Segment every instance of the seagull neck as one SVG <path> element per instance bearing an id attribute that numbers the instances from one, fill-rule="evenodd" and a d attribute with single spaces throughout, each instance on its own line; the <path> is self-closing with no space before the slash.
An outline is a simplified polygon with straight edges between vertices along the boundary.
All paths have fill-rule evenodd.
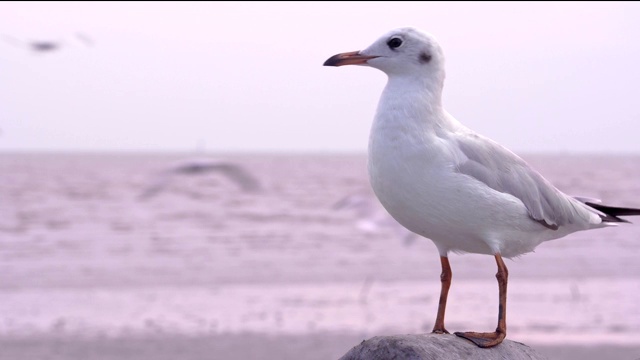
<path id="1" fill-rule="evenodd" d="M 445 127 L 450 127 L 446 123 L 447 117 L 443 108 L 441 99 L 442 91 L 442 83 L 436 79 L 426 78 L 419 78 L 406 76 L 394 76 L 389 78 L 386 86 L 383 91 L 378 111 L 377 121 L 386 126 L 419 127 L 425 129 L 433 129 Z M 396 115 L 402 117 L 396 119 Z"/>

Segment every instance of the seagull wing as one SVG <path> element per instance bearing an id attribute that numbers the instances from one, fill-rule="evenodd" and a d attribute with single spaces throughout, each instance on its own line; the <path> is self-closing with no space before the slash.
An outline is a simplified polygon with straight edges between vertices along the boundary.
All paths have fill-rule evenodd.
<path id="1" fill-rule="evenodd" d="M 216 164 L 212 164 L 210 168 L 212 170 L 216 170 L 221 172 L 238 185 L 243 191 L 247 191 L 252 192 L 259 191 L 261 187 L 259 182 L 256 177 L 251 174 L 248 170 L 239 165 L 231 163 L 220 163 Z"/>
<path id="2" fill-rule="evenodd" d="M 462 155 L 461 160 L 457 165 L 457 171 L 473 178 L 496 191 L 509 194 L 519 199 L 527 209 L 532 219 L 553 230 L 557 230 L 561 226 L 576 223 L 586 224 L 591 223 L 594 212 L 578 201 L 562 193 L 518 156 L 492 140 L 470 132 L 459 132 L 454 135 L 456 144 Z"/>

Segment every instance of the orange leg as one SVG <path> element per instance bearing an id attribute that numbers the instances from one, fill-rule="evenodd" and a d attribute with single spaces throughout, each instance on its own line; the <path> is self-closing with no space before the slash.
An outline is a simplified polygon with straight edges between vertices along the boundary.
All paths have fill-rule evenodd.
<path id="1" fill-rule="evenodd" d="M 462 337 L 471 341 L 478 346 L 482 348 L 487 348 L 495 346 L 501 343 L 504 339 L 506 335 L 506 299 L 507 291 L 508 271 L 504 263 L 500 254 L 496 254 L 495 257 L 497 263 L 498 271 L 496 275 L 499 287 L 499 304 L 498 325 L 494 333 L 461 332 L 456 332 L 455 335 Z"/>
<path id="2" fill-rule="evenodd" d="M 444 323 L 445 312 L 447 299 L 452 277 L 452 272 L 449 264 L 448 257 L 442 256 L 440 258 L 442 267 L 441 280 L 441 292 L 439 302 L 438 310 L 436 320 L 432 333 L 443 334 L 450 334 L 445 328 Z"/>

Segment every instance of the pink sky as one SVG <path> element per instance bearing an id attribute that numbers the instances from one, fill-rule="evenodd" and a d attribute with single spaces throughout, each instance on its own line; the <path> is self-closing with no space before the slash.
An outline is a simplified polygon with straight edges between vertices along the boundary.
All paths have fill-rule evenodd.
<path id="1" fill-rule="evenodd" d="M 197 147 L 212 151 L 262 151 L 365 152 L 375 106 L 386 80 L 381 71 L 355 67 L 334 69 L 321 66 L 334 53 L 364 48 L 388 30 L 401 26 L 414 26 L 432 33 L 441 41 L 448 62 L 444 99 L 446 108 L 462 123 L 518 152 L 640 152 L 640 113 L 637 100 L 640 89 L 640 3 L 293 3 L 118 3 L 67 2 L 61 3 L 1 2 L 0 11 L 0 79 L 0 151 L 28 150 L 110 150 L 193 151 Z M 55 52 L 37 55 L 18 45 L 31 40 L 61 41 L 62 48 Z M 78 31 L 92 38 L 95 44 L 89 48 L 75 37 Z"/>

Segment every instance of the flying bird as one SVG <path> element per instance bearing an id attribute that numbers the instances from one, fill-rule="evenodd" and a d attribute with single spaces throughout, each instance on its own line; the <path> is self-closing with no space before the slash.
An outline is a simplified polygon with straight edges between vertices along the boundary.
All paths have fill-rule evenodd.
<path id="1" fill-rule="evenodd" d="M 236 184 L 242 191 L 249 192 L 256 192 L 260 190 L 261 186 L 259 180 L 245 168 L 238 164 L 230 162 L 206 159 L 196 159 L 182 162 L 172 166 L 160 172 L 138 197 L 142 200 L 155 196 L 176 180 L 177 177 L 186 176 L 196 176 L 215 173 L 220 173 Z"/>
<path id="2" fill-rule="evenodd" d="M 27 48 L 28 49 L 35 53 L 47 53 L 56 51 L 62 49 L 63 45 L 63 41 L 45 40 L 39 40 L 21 41 L 13 37 L 7 35 L 3 35 L 5 42 L 17 47 Z M 80 33 L 76 33 L 76 38 L 86 46 L 92 46 L 93 42 L 87 35 Z"/>
<path id="3" fill-rule="evenodd" d="M 52 41 L 30 41 L 32 42 L 28 42 L 28 46 L 30 47 L 32 51 L 37 52 L 49 52 L 57 50 L 61 47 L 61 43 Z"/>
<path id="4" fill-rule="evenodd" d="M 34 52 L 44 53 L 48 52 L 52 52 L 61 49 L 62 43 L 58 41 L 46 40 L 41 40 L 21 41 L 13 37 L 7 35 L 3 35 L 4 41 L 16 47 L 27 48 Z"/>
<path id="5" fill-rule="evenodd" d="M 500 344 L 506 336 L 506 307 L 508 272 L 503 260 L 531 252 L 542 242 L 563 237 L 573 232 L 602 228 L 627 222 L 619 216 L 640 215 L 640 209 L 607 206 L 589 199 L 571 197 L 560 191 L 519 157 L 498 143 L 471 130 L 458 121 L 444 109 L 441 101 L 445 75 L 443 50 L 433 36 L 413 28 L 400 28 L 388 32 L 364 50 L 337 54 L 325 61 L 324 66 L 359 65 L 373 67 L 386 73 L 388 80 L 381 96 L 370 133 L 368 153 L 368 174 L 373 190 L 383 206 L 404 227 L 433 241 L 439 252 L 442 270 L 440 298 L 433 333 L 447 333 L 444 320 L 448 293 L 452 274 L 448 258 L 449 252 L 464 252 L 492 255 L 496 260 L 499 295 L 498 325 L 494 332 L 455 332 L 457 336 L 468 339 L 480 347 L 490 347 Z"/>
<path id="6" fill-rule="evenodd" d="M 77 33 L 76 34 L 76 38 L 85 45 L 88 46 L 93 46 L 94 42 L 93 41 L 90 37 L 85 34 L 79 32 Z"/>

